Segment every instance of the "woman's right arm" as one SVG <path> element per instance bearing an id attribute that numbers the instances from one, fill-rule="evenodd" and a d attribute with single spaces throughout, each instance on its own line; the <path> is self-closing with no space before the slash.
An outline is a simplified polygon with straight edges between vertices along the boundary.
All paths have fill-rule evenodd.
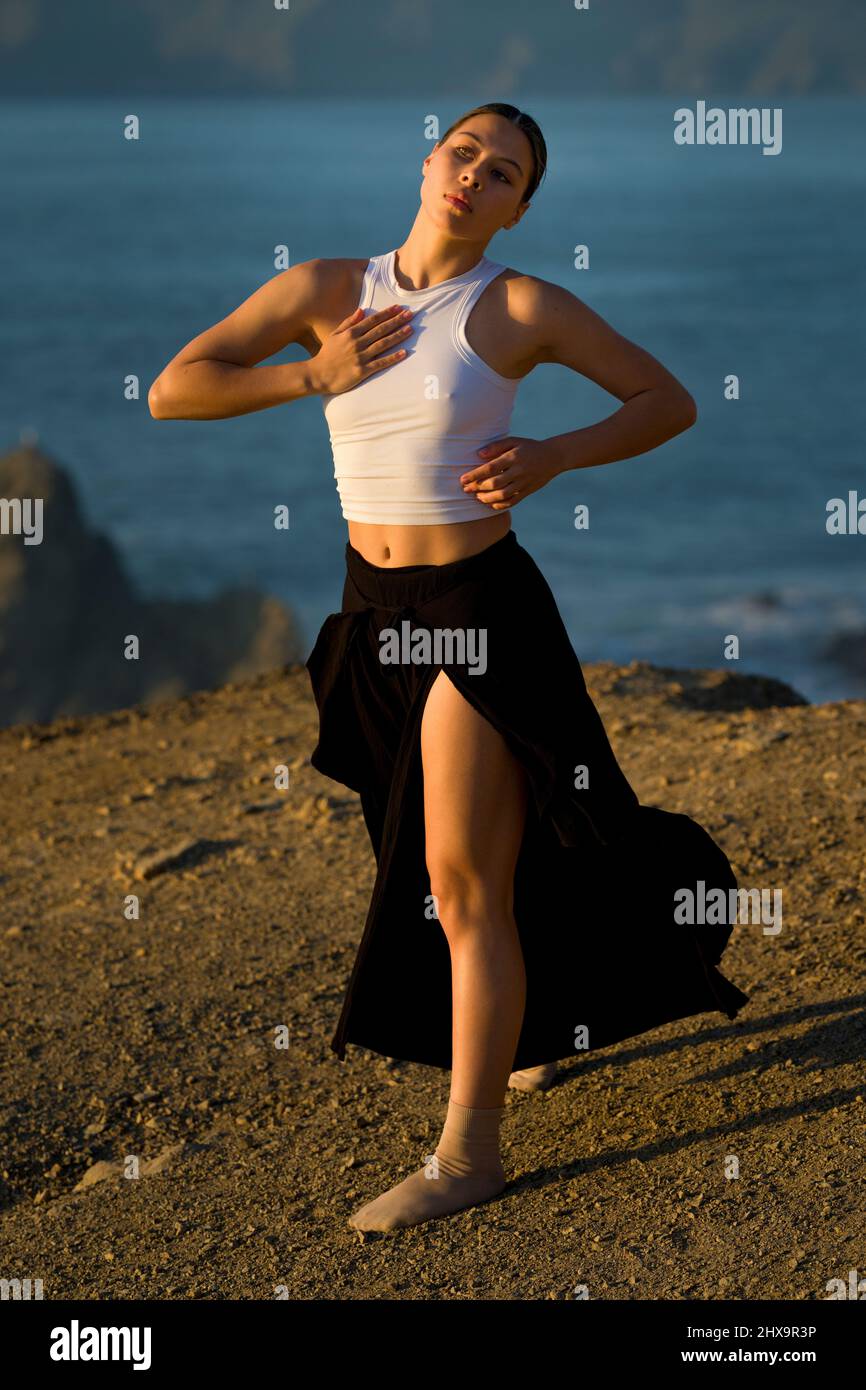
<path id="1" fill-rule="evenodd" d="M 217 419 L 243 415 L 317 393 L 344 391 L 374 372 L 398 360 L 400 354 L 380 355 L 385 348 L 396 347 L 405 335 L 392 332 L 394 313 L 389 309 L 366 316 L 358 309 L 327 335 L 318 353 L 301 361 L 256 366 L 289 344 L 312 339 L 311 320 L 323 317 L 323 307 L 344 287 L 345 273 L 340 263 L 316 258 L 273 276 L 224 319 L 189 342 L 165 367 L 149 389 L 148 404 L 154 419 Z"/>

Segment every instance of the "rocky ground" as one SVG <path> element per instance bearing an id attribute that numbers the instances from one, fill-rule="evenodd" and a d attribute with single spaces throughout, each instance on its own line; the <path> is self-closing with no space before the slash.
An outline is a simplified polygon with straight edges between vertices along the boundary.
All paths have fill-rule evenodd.
<path id="1" fill-rule="evenodd" d="M 0 1277 L 42 1278 L 45 1299 L 271 1299 L 283 1285 L 292 1299 L 569 1299 L 583 1285 L 592 1299 L 824 1299 L 828 1280 L 866 1271 L 863 1231 L 866 702 L 811 706 L 777 683 L 719 672 L 663 671 L 638 663 L 584 668 L 619 760 L 643 801 L 696 817 L 727 852 L 741 882 L 783 889 L 784 927 L 776 937 L 740 923 L 722 962 L 724 973 L 752 997 L 736 1021 L 706 1014 L 564 1063 L 549 1093 L 508 1093 L 502 1141 L 510 1185 L 494 1202 L 421 1227 L 365 1238 L 345 1224 L 350 1211 L 419 1167 L 439 1136 L 448 1096 L 448 1073 L 352 1048 L 342 1065 L 329 1048 L 375 873 L 357 797 L 308 766 L 318 725 L 302 665 L 153 708 L 0 730 L 2 935 Z M 288 765 L 289 789 L 274 789 L 274 767 Z"/>

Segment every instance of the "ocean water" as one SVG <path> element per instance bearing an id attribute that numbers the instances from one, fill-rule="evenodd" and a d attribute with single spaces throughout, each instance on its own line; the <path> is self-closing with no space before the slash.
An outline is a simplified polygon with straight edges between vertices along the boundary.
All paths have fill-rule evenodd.
<path id="1" fill-rule="evenodd" d="M 671 136 L 677 98 L 554 101 L 521 95 L 546 132 L 549 173 L 521 225 L 489 243 L 490 257 L 566 286 L 685 381 L 699 405 L 695 427 L 649 454 L 565 475 L 512 510 L 512 526 L 548 578 L 580 659 L 722 667 L 725 635 L 740 636 L 739 670 L 786 679 L 811 701 L 866 695 L 866 678 L 826 658 L 828 643 L 846 635 L 861 654 L 866 646 L 865 536 L 828 536 L 827 500 L 866 490 L 863 322 L 864 104 L 856 99 L 781 100 L 712 94 L 716 104 L 783 106 L 783 150 L 772 158 L 756 147 L 678 147 Z M 325 615 L 339 608 L 346 532 L 336 493 L 327 431 L 318 397 L 218 421 L 153 421 L 145 403 L 149 384 L 186 341 L 225 316 L 275 272 L 274 247 L 287 245 L 291 264 L 316 256 L 370 256 L 401 244 L 417 212 L 426 107 L 407 102 L 179 101 L 140 97 L 127 102 L 17 102 L 0 104 L 0 167 L 4 192 L 0 450 L 32 436 L 72 474 L 90 523 L 113 538 L 138 586 L 149 596 L 206 597 L 229 585 L 253 584 L 295 607 L 309 648 Z M 545 364 L 521 383 L 512 433 L 539 438 L 592 424 L 618 409 L 618 400 L 564 367 Z M 123 119 L 131 110 L 141 119 L 140 139 L 123 139 Z M 724 378 L 734 372 L 740 379 L 740 400 L 724 400 Z M 273 510 L 282 503 L 290 508 L 290 529 L 274 530 Z M 573 247 L 590 247 L 590 270 L 574 269 Z M 574 508 L 589 505 L 590 529 L 575 530 Z M 442 126 L 473 99 L 442 104 Z M 141 381 L 138 401 L 123 396 L 129 374 Z M 292 346 L 273 361 L 304 356 Z"/>

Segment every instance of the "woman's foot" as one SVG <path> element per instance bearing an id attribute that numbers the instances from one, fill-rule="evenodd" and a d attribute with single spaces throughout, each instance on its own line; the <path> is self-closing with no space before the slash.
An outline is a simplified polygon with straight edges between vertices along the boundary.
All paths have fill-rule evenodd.
<path id="1" fill-rule="evenodd" d="M 442 1135 L 426 1166 L 355 1212 L 349 1219 L 349 1225 L 360 1231 L 387 1231 L 415 1224 L 459 1211 L 487 1200 L 501 1192 L 507 1184 L 499 1150 L 499 1130 L 504 1108 L 480 1109 L 465 1107 L 451 1101 Z"/>
<path id="2" fill-rule="evenodd" d="M 361 1208 L 349 1218 L 349 1225 L 360 1231 L 386 1231 L 412 1225 L 456 1212 L 484 1201 L 500 1193 L 506 1185 L 505 1171 L 473 1174 L 456 1178 L 439 1170 L 436 1176 L 435 1154 L 428 1165 Z"/>
<path id="3" fill-rule="evenodd" d="M 557 1073 L 557 1063 L 548 1063 L 535 1067 L 512 1072 L 507 1083 L 509 1088 L 525 1091 L 547 1090 L 553 1082 Z"/>

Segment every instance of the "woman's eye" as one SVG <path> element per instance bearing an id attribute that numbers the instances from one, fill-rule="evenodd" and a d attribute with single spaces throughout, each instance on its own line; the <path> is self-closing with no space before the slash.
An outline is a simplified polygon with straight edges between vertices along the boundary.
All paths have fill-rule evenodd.
<path id="1" fill-rule="evenodd" d="M 455 147 L 458 154 L 466 153 L 471 157 L 473 152 L 466 147 Z M 510 180 L 503 170 L 494 170 L 506 183 L 510 183 Z"/>

